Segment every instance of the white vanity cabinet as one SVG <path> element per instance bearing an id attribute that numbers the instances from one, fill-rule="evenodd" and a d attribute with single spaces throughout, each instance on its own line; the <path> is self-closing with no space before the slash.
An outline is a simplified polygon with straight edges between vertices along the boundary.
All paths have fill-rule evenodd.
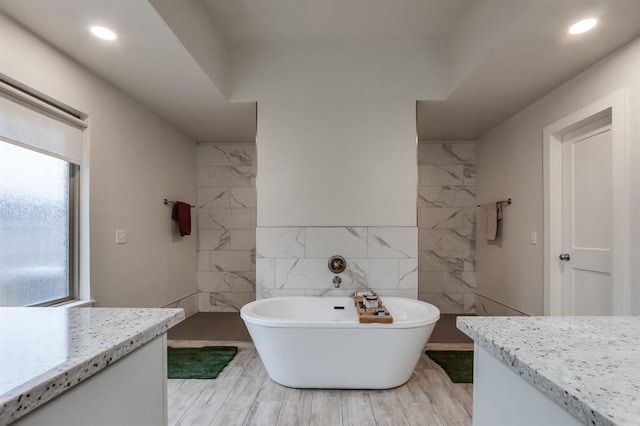
<path id="1" fill-rule="evenodd" d="M 517 425 L 521 426 L 558 425 L 637 425 L 640 420 L 640 388 L 637 383 L 640 372 L 640 317 L 458 317 L 457 327 L 474 340 L 474 377 L 473 424 L 477 426 Z"/>
<path id="2" fill-rule="evenodd" d="M 162 425 L 167 423 L 167 364 L 166 331 L 185 317 L 182 309 L 35 308 L 0 308 L 0 424 L 12 423 L 19 426 L 60 425 Z M 12 316 L 13 328 L 6 322 Z"/>

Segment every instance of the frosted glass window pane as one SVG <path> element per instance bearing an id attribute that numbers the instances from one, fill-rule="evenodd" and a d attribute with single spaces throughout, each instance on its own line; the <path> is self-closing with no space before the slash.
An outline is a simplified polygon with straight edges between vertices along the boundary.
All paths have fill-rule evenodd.
<path id="1" fill-rule="evenodd" d="M 0 141 L 0 306 L 24 306 L 69 297 L 69 162 Z"/>

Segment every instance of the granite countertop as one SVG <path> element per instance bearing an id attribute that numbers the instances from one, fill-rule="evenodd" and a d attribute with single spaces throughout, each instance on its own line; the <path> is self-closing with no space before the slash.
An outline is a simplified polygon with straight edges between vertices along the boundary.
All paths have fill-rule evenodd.
<path id="1" fill-rule="evenodd" d="M 109 308 L 0 308 L 0 425 L 14 421 L 106 367 L 156 337 L 164 333 L 171 327 L 184 319 L 184 311 L 180 309 Z"/>
<path id="2" fill-rule="evenodd" d="M 640 423 L 640 317 L 459 317 L 456 325 L 479 345 L 581 421 L 593 425 L 636 425 Z"/>

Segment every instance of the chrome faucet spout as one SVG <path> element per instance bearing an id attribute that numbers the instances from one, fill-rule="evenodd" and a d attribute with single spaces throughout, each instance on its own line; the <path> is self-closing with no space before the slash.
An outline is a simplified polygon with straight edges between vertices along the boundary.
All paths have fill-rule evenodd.
<path id="1" fill-rule="evenodd" d="M 340 277 L 336 275 L 333 279 L 334 288 L 339 288 L 342 280 L 341 279 Z"/>

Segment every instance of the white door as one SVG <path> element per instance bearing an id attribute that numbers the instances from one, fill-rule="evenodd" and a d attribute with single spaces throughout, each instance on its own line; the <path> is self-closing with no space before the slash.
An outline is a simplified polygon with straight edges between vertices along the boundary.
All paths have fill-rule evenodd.
<path id="1" fill-rule="evenodd" d="M 557 254 L 562 273 L 562 315 L 613 315 L 612 269 L 613 189 L 612 144 L 610 118 L 604 118 L 586 125 L 563 136 L 562 143 L 562 252 Z"/>

